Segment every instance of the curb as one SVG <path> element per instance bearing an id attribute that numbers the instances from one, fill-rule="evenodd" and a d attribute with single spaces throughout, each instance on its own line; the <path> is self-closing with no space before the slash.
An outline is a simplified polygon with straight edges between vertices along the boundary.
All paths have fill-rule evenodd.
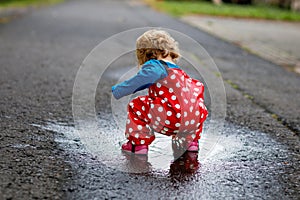
<path id="1" fill-rule="evenodd" d="M 193 16 L 187 16 L 179 18 L 181 21 L 205 32 L 242 48 L 250 53 L 260 57 L 284 68 L 289 71 L 296 72 L 294 73 L 300 74 L 300 58 L 293 54 L 286 51 L 286 50 L 279 47 L 268 44 L 269 40 L 263 39 L 257 39 L 250 42 L 249 38 L 254 36 L 249 35 L 247 39 L 236 39 L 231 36 L 236 34 L 235 31 L 230 29 L 230 27 L 223 27 L 221 30 L 219 25 L 218 29 L 222 32 L 218 33 L 216 28 L 216 30 L 211 28 L 211 24 L 203 24 L 204 20 L 199 23 L 197 21 L 197 17 Z M 221 35 L 221 33 L 227 28 L 227 36 Z M 209 23 L 210 21 L 206 22 Z M 201 20 L 201 18 L 198 19 Z"/>

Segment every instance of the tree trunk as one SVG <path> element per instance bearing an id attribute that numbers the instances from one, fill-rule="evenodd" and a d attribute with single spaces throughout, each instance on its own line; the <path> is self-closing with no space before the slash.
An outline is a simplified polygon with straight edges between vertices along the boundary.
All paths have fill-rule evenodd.
<path id="1" fill-rule="evenodd" d="M 300 0 L 292 0 L 291 7 L 292 10 L 296 11 L 300 11 Z"/>
<path id="2" fill-rule="evenodd" d="M 218 5 L 222 4 L 222 0 L 213 0 L 213 3 L 217 5 Z"/>

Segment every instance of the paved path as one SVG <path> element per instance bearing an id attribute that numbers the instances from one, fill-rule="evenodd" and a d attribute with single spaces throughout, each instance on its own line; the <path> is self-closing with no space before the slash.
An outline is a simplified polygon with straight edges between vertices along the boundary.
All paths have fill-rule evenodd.
<path id="1" fill-rule="evenodd" d="M 253 53 L 258 55 L 279 65 L 286 67 L 290 70 L 300 73 L 300 23 L 283 22 L 266 20 L 237 19 L 233 18 L 208 17 L 206 16 L 186 16 L 181 19 L 188 23 L 212 34 L 242 47 Z"/>
<path id="2" fill-rule="evenodd" d="M 174 198 L 185 199 L 297 199 L 299 195 L 299 152 L 300 148 L 299 137 L 299 107 L 300 83 L 299 76 L 230 44 L 168 16 L 154 11 L 143 5 L 121 0 L 117 1 L 103 0 L 70 0 L 62 4 L 38 10 L 5 24 L 0 24 L 0 87 L 1 91 L 0 106 L 0 199 L 109 199 L 113 198 L 154 199 L 170 199 Z M 227 100 L 227 117 L 221 140 L 215 154 L 207 162 L 203 162 L 194 155 L 189 155 L 171 164 L 162 170 L 157 170 L 151 162 L 141 160 L 140 165 L 133 167 L 149 168 L 149 172 L 142 174 L 134 174 L 117 170 L 112 166 L 107 166 L 100 155 L 87 152 L 81 140 L 72 135 L 74 131 L 72 111 L 72 93 L 76 74 L 84 58 L 96 45 L 113 35 L 129 29 L 147 26 L 159 26 L 173 29 L 186 34 L 200 43 L 210 54 L 221 71 L 216 77 L 222 76 L 225 81 Z M 97 146 L 97 136 L 115 134 L 120 137 L 124 134 L 117 130 L 111 111 L 111 95 L 110 88 L 130 67 L 123 68 L 119 66 L 132 63 L 133 55 L 127 54 L 114 61 L 111 68 L 105 72 L 97 90 L 96 103 L 101 125 L 94 135 L 93 141 Z M 113 160 L 116 166 L 132 165 L 132 157 L 121 156 Z M 118 49 L 131 44 L 131 40 L 118 40 Z M 202 55 L 200 49 L 190 49 L 189 53 L 198 58 Z M 194 167 L 188 170 L 183 168 L 182 163 L 190 164 L 192 161 Z M 108 50 L 103 53 L 108 56 L 114 53 Z M 99 70 L 106 68 L 99 62 Z M 183 66 L 188 67 L 188 63 L 183 60 Z M 203 59 L 201 67 L 207 67 Z M 180 45 L 189 47 L 188 42 Z"/>

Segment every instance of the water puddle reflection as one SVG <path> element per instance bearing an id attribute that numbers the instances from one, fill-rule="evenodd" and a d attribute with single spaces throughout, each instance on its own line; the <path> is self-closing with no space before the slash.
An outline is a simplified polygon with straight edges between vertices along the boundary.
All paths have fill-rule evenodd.
<path id="1" fill-rule="evenodd" d="M 216 143 L 213 149 L 205 158 L 201 157 L 201 152 L 205 150 L 205 144 L 209 143 L 208 133 L 204 131 L 200 143 L 200 150 L 199 154 L 190 152 L 185 153 L 179 158 L 174 160 L 171 142 L 171 138 L 157 133 L 155 141 L 151 145 L 147 156 L 134 155 L 121 152 L 121 144 L 125 142 L 123 132 L 109 125 L 107 120 L 100 119 L 99 127 L 91 129 L 87 128 L 83 130 L 76 130 L 74 126 L 70 126 L 67 124 L 55 122 L 49 122 L 45 125 L 31 124 L 34 126 L 59 133 L 56 141 L 64 147 L 67 151 L 91 154 L 96 159 L 109 167 L 119 170 L 131 173 L 145 173 L 149 172 L 154 173 L 163 171 L 173 173 L 192 173 L 197 171 L 201 165 L 201 172 L 207 171 L 207 172 L 216 170 L 218 165 L 224 167 L 226 163 L 230 166 L 233 163 L 244 163 L 248 161 L 253 162 L 264 162 L 273 161 L 274 157 L 283 161 L 288 155 L 287 150 L 284 146 L 272 139 L 264 133 L 249 130 L 245 128 L 239 128 L 231 124 L 226 124 L 220 140 Z"/>

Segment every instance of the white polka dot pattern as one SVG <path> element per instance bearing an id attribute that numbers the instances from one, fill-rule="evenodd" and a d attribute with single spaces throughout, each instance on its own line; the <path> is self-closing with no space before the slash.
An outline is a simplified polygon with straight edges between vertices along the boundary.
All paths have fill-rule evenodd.
<path id="1" fill-rule="evenodd" d="M 172 112 L 171 111 L 167 111 L 167 116 L 171 116 L 172 114 Z"/>
<path id="2" fill-rule="evenodd" d="M 207 112 L 203 98 L 204 87 L 202 83 L 189 77 L 181 69 L 169 69 L 167 77 L 150 86 L 148 96 L 135 97 L 129 104 L 128 109 L 128 118 L 126 122 L 126 137 L 134 144 L 144 144 L 149 145 L 154 139 L 153 131 L 168 135 L 182 133 L 186 135 L 185 137 L 180 136 L 178 142 L 182 143 L 187 140 L 199 139 L 199 136 L 202 130 L 202 124 L 207 116 Z"/>

